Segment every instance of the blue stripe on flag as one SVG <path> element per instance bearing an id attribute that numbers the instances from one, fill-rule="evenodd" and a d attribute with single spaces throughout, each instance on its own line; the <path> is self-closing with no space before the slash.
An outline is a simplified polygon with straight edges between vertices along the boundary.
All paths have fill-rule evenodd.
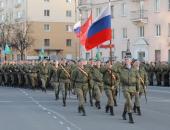
<path id="1" fill-rule="evenodd" d="M 92 24 L 88 32 L 88 36 L 87 37 L 89 38 L 101 31 L 105 29 L 111 28 L 111 15 L 107 15 L 109 16 L 106 16 Z"/>

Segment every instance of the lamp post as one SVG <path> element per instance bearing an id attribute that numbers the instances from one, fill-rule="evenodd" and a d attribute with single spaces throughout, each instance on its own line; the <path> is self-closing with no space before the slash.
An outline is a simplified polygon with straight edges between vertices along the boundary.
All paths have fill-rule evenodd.
<path id="1" fill-rule="evenodd" d="M 130 39 L 127 40 L 127 45 L 126 56 L 130 58 L 132 57 L 130 49 Z"/>

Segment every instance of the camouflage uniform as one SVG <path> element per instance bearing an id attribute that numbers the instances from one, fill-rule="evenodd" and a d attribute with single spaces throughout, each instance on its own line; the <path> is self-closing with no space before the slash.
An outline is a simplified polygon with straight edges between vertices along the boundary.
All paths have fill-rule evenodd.
<path id="1" fill-rule="evenodd" d="M 38 66 L 39 67 L 38 74 L 40 79 L 42 91 L 45 91 L 46 93 L 46 86 L 48 75 L 48 68 L 47 64 L 40 63 Z"/>
<path id="2" fill-rule="evenodd" d="M 126 67 L 122 68 L 122 69 L 120 73 L 120 79 L 123 92 L 123 94 L 125 98 L 124 111 L 122 115 L 123 119 L 126 120 L 126 114 L 128 111 L 129 119 L 129 123 L 134 123 L 132 116 L 132 99 L 139 90 L 139 86 L 140 82 L 139 79 L 139 75 L 137 71 L 133 68 L 127 69 L 129 68 Z"/>
<path id="3" fill-rule="evenodd" d="M 96 67 L 98 66 L 93 66 L 92 68 L 91 66 L 90 73 L 91 71 L 92 82 L 93 96 L 94 99 L 96 100 L 95 105 L 99 110 L 101 108 L 100 103 L 101 93 L 103 89 L 103 76 L 101 72 L 100 73 L 100 68 Z"/>
<path id="4" fill-rule="evenodd" d="M 87 76 L 88 75 L 86 75 L 81 71 L 80 70 L 77 66 L 72 72 L 71 74 L 71 78 L 73 83 L 71 84 L 75 84 L 72 86 L 75 86 L 75 90 L 78 97 L 79 102 L 79 106 L 78 109 L 79 113 L 82 112 L 83 112 L 83 116 L 84 116 L 86 115 L 84 107 L 85 98 L 84 98 L 86 94 L 88 91 L 88 80 L 89 80 Z M 89 76 L 89 72 L 87 72 L 87 70 L 83 70 L 86 71 Z"/>
<path id="5" fill-rule="evenodd" d="M 101 68 L 101 73 L 102 71 L 103 75 L 104 89 L 107 97 L 108 99 L 106 107 L 106 114 L 109 110 L 110 108 L 110 114 L 113 115 L 114 115 L 114 109 L 113 111 L 114 104 L 114 100 L 116 93 L 116 89 L 118 88 L 115 88 L 119 85 L 117 85 L 118 83 L 118 79 L 119 81 L 118 75 L 115 71 L 113 67 L 107 67 L 109 66 Z"/>

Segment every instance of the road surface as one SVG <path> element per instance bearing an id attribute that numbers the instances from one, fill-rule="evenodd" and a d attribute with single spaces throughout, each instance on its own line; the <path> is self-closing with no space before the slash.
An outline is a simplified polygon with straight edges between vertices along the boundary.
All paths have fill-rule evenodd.
<path id="1" fill-rule="evenodd" d="M 124 121 L 121 116 L 123 109 L 123 105 L 124 99 L 122 95 L 118 99 L 118 107 L 115 108 L 115 116 L 111 116 L 105 113 L 105 108 L 106 98 L 103 94 L 102 101 L 102 109 L 98 110 L 94 107 L 90 107 L 89 103 L 86 103 L 85 107 L 87 116 L 83 117 L 77 112 L 78 103 L 75 96 L 71 95 L 67 102 L 67 107 L 63 107 L 61 97 L 59 101 L 55 100 L 53 91 L 48 91 L 45 93 L 39 90 L 35 90 L 35 91 L 27 89 L 0 87 L 0 130 L 115 130 L 162 130 L 170 130 L 170 87 L 157 87 L 153 86 L 149 87 L 148 94 L 148 104 L 145 103 L 144 97 L 142 97 L 142 116 L 140 116 L 133 114 L 135 122 L 135 124 L 129 124 L 128 121 Z"/>

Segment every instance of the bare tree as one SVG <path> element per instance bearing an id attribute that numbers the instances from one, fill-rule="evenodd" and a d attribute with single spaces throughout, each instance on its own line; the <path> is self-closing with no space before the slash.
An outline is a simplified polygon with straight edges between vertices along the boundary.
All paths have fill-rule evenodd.
<path id="1" fill-rule="evenodd" d="M 30 26 L 32 26 L 28 23 L 23 23 L 25 24 L 19 24 L 15 25 L 13 32 L 12 44 L 13 48 L 15 48 L 18 52 L 19 50 L 21 60 L 24 60 L 24 53 L 26 49 L 30 47 L 33 43 L 34 40 L 33 39 L 30 34 Z"/>
<path id="2" fill-rule="evenodd" d="M 6 22 L 2 23 L 0 25 L 0 45 L 2 48 L 3 50 L 5 48 L 5 44 L 7 44 L 11 43 L 11 41 L 12 33 L 11 33 L 13 30 L 13 25 L 11 24 L 9 24 Z"/>

